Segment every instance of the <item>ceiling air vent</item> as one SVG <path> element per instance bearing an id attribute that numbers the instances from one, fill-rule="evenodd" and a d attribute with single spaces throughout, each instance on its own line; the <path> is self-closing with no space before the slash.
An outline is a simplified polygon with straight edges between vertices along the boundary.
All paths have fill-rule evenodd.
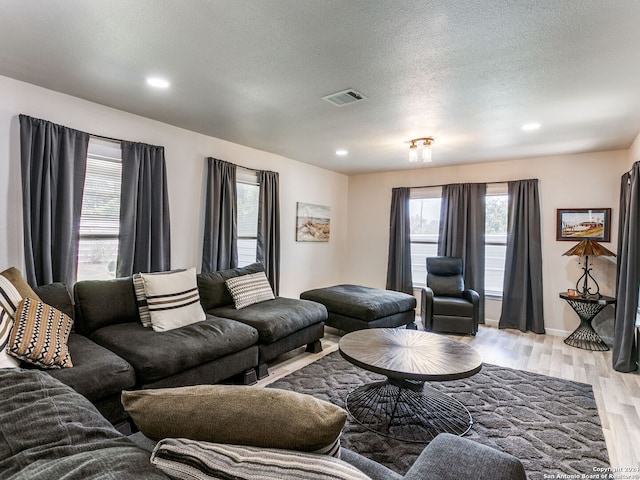
<path id="1" fill-rule="evenodd" d="M 349 89 L 343 91 L 332 94 L 322 97 L 322 99 L 327 101 L 331 103 L 336 106 L 340 107 L 349 104 L 360 101 L 365 100 L 367 97 L 353 89 Z"/>

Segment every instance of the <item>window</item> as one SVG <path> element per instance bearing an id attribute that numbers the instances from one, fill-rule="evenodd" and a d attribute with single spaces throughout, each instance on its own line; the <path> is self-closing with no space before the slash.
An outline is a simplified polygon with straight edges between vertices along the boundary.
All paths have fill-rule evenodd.
<path id="1" fill-rule="evenodd" d="M 259 197 L 260 186 L 259 186 L 256 173 L 243 170 L 238 170 L 237 179 L 237 208 L 238 212 L 237 217 L 238 239 L 238 266 L 242 267 L 250 264 L 256 262 Z"/>
<path id="2" fill-rule="evenodd" d="M 122 165 L 120 144 L 91 138 L 88 149 L 86 172 L 80 223 L 77 280 L 95 279 L 97 280 L 114 278 L 118 251 L 118 245 Z"/>
<path id="3" fill-rule="evenodd" d="M 426 257 L 437 256 L 437 249 L 439 237 L 439 228 L 441 197 L 441 187 L 427 187 L 425 188 L 411 189 L 410 210 L 411 255 L 412 259 L 412 277 L 414 286 L 421 287 L 426 286 Z M 486 222 L 485 229 L 485 294 L 498 297 L 502 296 L 506 249 L 508 206 L 507 183 L 488 184 L 485 205 Z"/>
<path id="4" fill-rule="evenodd" d="M 426 257 L 437 256 L 441 195 L 441 187 L 430 187 L 411 190 L 410 207 L 410 226 L 411 248 L 412 277 L 414 286 L 419 287 L 426 286 Z"/>
<path id="5" fill-rule="evenodd" d="M 506 252 L 508 210 L 508 203 L 507 184 L 502 183 L 498 184 L 488 184 L 485 205 L 485 291 L 486 295 L 502 297 L 503 285 Z"/>

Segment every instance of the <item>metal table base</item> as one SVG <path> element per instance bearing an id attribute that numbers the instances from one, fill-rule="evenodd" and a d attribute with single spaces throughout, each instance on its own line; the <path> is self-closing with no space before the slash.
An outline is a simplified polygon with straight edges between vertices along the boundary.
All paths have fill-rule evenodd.
<path id="1" fill-rule="evenodd" d="M 385 436 L 412 443 L 428 443 L 440 433 L 446 432 L 462 436 L 471 429 L 473 421 L 469 412 L 463 404 L 451 397 L 421 382 L 406 380 L 387 379 L 387 380 L 362 386 L 349 393 L 346 400 L 346 409 L 358 423 L 370 430 Z"/>

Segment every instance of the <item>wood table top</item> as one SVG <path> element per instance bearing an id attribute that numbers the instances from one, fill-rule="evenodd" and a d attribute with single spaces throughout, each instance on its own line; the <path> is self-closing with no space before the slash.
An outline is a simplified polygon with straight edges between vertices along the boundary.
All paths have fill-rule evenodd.
<path id="1" fill-rule="evenodd" d="M 427 332 L 403 329 L 382 328 L 355 331 L 344 335 L 339 342 L 339 351 L 346 360 L 366 370 L 381 374 L 387 377 L 423 381 L 433 381 L 452 380 L 469 377 L 480 371 L 482 366 L 482 358 L 474 348 L 463 343 L 443 336 Z"/>

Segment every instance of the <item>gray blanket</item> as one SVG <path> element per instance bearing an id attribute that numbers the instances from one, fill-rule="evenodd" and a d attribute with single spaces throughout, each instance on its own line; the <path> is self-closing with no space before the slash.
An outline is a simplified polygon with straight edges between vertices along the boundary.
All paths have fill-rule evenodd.
<path id="1" fill-rule="evenodd" d="M 28 369 L 9 368 L 0 370 L 0 478 L 10 480 L 46 480 L 137 479 L 164 480 L 168 478 L 149 463 L 149 453 L 136 445 L 116 430 L 95 408 L 90 402 L 70 388 L 42 371 Z"/>

